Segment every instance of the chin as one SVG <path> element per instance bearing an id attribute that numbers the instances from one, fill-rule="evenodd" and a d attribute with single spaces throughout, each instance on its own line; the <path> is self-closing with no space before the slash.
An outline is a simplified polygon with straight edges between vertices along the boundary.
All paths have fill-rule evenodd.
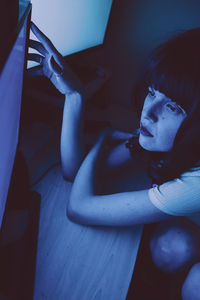
<path id="1" fill-rule="evenodd" d="M 148 151 L 150 151 L 155 152 L 156 150 L 152 147 L 146 144 L 140 143 L 139 141 L 140 146 L 144 149 Z"/>
<path id="2" fill-rule="evenodd" d="M 153 148 L 155 147 L 151 147 L 154 145 L 150 145 L 152 144 L 145 138 L 143 138 L 140 134 L 139 139 L 139 143 L 142 148 L 149 151 L 155 151 Z"/>
<path id="3" fill-rule="evenodd" d="M 152 139 L 152 141 L 151 142 L 150 138 L 146 138 L 140 135 L 139 138 L 139 143 L 142 148 L 148 151 L 155 152 L 168 152 L 172 149 L 167 149 L 170 147 L 159 147 L 159 146 L 154 144 Z"/>

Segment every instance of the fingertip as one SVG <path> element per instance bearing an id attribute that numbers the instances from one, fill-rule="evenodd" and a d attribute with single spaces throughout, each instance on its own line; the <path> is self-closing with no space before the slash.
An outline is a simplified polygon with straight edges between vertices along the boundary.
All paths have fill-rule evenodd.
<path id="1" fill-rule="evenodd" d="M 35 24 L 32 22 L 31 22 L 30 27 L 31 30 L 34 34 Z"/>
<path id="2" fill-rule="evenodd" d="M 30 77 L 42 76 L 44 75 L 43 70 L 43 68 L 39 65 L 34 67 L 29 68 L 26 70 L 26 74 Z"/>
<path id="3" fill-rule="evenodd" d="M 30 26 L 35 26 L 36 28 L 36 24 L 31 20 L 30 24 L 32 25 Z"/>
<path id="4" fill-rule="evenodd" d="M 36 31 L 38 28 L 32 20 L 30 26 L 32 31 Z"/>

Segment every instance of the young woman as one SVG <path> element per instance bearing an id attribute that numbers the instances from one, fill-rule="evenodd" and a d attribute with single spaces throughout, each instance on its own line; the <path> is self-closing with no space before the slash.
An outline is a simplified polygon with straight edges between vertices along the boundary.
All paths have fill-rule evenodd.
<path id="1" fill-rule="evenodd" d="M 67 212 L 68 217 L 75 222 L 88 225 L 127 226 L 164 221 L 156 230 L 151 240 L 150 246 L 153 260 L 157 267 L 166 272 L 175 272 L 188 265 L 192 267 L 182 287 L 182 299 L 200 299 L 199 293 L 200 269 L 200 232 L 199 227 L 185 218 L 197 219 L 200 209 L 200 141 L 200 29 L 195 29 L 184 32 L 175 37 L 156 49 L 145 71 L 139 91 L 140 97 L 144 97 L 144 103 L 141 114 L 140 127 L 134 134 L 122 133 L 107 129 L 102 132 L 97 141 L 85 158 L 84 142 L 82 138 L 82 134 L 84 107 L 86 99 L 102 82 L 105 78 L 100 78 L 88 86 L 84 87 L 49 40 L 33 23 L 32 30 L 40 42 L 30 41 L 30 45 L 42 54 L 31 54 L 29 58 L 38 62 L 42 65 L 30 71 L 33 75 L 42 74 L 46 75 L 60 92 L 66 95 L 63 116 L 63 121 L 61 137 L 61 156 L 63 175 L 67 180 L 74 180 Z"/>

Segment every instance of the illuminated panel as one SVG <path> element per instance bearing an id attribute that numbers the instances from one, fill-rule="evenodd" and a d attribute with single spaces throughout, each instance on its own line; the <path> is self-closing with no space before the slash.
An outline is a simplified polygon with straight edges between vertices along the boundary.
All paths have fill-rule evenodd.
<path id="1" fill-rule="evenodd" d="M 0 75 L 0 225 L 1 225 L 10 181 L 15 157 L 16 150 L 18 142 L 18 138 L 20 115 L 21 104 L 22 88 L 23 81 L 24 61 L 25 52 L 26 32 L 26 22 L 25 22 L 12 49 L 8 58 Z"/>
<path id="2" fill-rule="evenodd" d="M 32 0 L 32 20 L 52 41 L 57 49 L 65 56 L 103 43 L 104 37 L 111 8 L 112 0 L 39 0 Z M 33 65 L 33 63 L 29 63 L 29 67 Z M 30 37 L 35 39 L 33 35 Z"/>

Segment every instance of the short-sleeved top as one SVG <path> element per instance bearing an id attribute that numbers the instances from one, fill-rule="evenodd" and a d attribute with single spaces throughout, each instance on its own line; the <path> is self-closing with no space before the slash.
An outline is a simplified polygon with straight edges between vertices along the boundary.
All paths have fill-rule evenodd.
<path id="1" fill-rule="evenodd" d="M 165 183 L 159 186 L 155 186 L 149 190 L 149 197 L 153 205 L 162 211 L 170 215 L 177 216 L 185 216 L 194 222 L 200 225 L 200 167 L 199 165 L 196 167 L 191 169 L 187 172 L 183 173 L 180 177 L 173 180 Z"/>

